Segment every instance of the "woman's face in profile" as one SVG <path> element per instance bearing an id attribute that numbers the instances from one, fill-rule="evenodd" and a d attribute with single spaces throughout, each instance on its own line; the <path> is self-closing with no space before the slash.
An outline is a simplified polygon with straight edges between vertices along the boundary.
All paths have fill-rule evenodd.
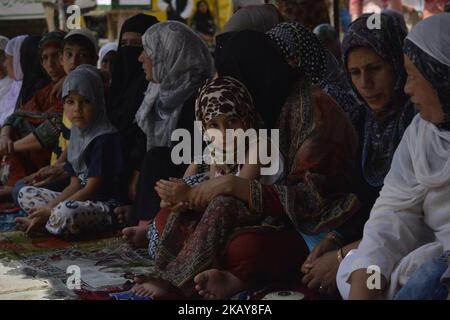
<path id="1" fill-rule="evenodd" d="M 404 55 L 405 67 L 408 77 L 404 89 L 405 93 L 409 95 L 416 108 L 420 111 L 420 116 L 425 120 L 437 124 L 442 123 L 444 116 L 443 109 L 436 91 L 429 82 L 425 79 L 421 73 L 415 66 L 408 56 Z"/>

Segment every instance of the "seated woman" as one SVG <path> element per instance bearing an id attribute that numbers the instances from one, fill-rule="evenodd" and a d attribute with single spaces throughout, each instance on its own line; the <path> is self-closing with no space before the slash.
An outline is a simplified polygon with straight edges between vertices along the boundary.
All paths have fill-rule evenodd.
<path id="1" fill-rule="evenodd" d="M 113 224 L 113 210 L 121 202 L 121 196 L 117 190 L 120 174 L 123 164 L 119 137 L 116 130 L 107 119 L 105 106 L 102 80 L 96 68 L 89 65 L 80 65 L 65 78 L 62 94 L 64 106 L 64 111 L 73 125 L 71 132 L 65 169 L 71 176 L 71 184 L 60 193 L 45 189 L 28 186 L 21 189 L 18 198 L 19 205 L 30 215 L 24 218 L 16 218 L 17 222 L 25 228 L 27 233 L 46 228 L 48 232 L 57 235 L 72 236 L 105 229 Z"/>
<path id="2" fill-rule="evenodd" d="M 279 118 L 270 122 L 280 125 L 280 150 L 285 156 L 287 164 L 283 182 L 276 185 L 266 185 L 257 180 L 252 180 L 232 175 L 227 175 L 204 181 L 189 190 L 189 206 L 203 212 L 200 222 L 174 238 L 165 238 L 165 230 L 174 230 L 179 224 L 175 215 L 166 210 L 160 211 L 155 220 L 156 227 L 163 238 L 159 240 L 156 262 L 157 273 L 145 278 L 137 277 L 136 282 L 147 287 L 147 292 L 152 291 L 154 298 L 176 287 L 186 296 L 191 296 L 195 291 L 205 298 L 224 299 L 249 287 L 275 281 L 295 278 L 307 253 L 307 248 L 297 230 L 314 234 L 338 225 L 354 213 L 358 206 L 356 197 L 348 192 L 356 145 L 356 136 L 350 122 L 340 108 L 326 95 L 319 90 L 311 88 L 309 80 L 291 68 L 264 33 L 245 31 L 231 35 L 225 42 L 220 42 L 217 66 L 219 77 L 226 76 L 224 69 L 248 83 L 248 88 L 262 88 L 263 84 L 270 86 L 264 91 L 255 90 L 252 96 L 269 94 L 270 102 L 265 113 L 259 111 L 266 106 L 260 98 L 255 106 L 268 128 L 276 128 L 267 124 L 274 115 Z M 271 81 L 283 83 L 280 87 L 272 85 Z M 226 68 L 221 64 L 229 59 Z M 248 227 L 232 229 L 240 225 Z M 285 96 L 286 87 L 290 90 Z"/>
<path id="3" fill-rule="evenodd" d="M 119 38 L 119 46 L 117 52 L 117 59 L 112 67 L 112 77 L 107 109 L 108 117 L 111 122 L 118 130 L 122 142 L 124 162 L 123 183 L 124 193 L 129 193 L 129 201 L 134 201 L 136 194 L 136 186 L 140 168 L 146 151 L 146 137 L 142 131 L 135 122 L 136 113 L 142 103 L 148 84 L 145 73 L 138 59 L 143 50 L 142 37 L 146 30 L 159 21 L 155 17 L 143 14 L 138 14 L 126 20 L 122 26 Z M 122 224 L 128 220 L 127 212 L 129 212 L 128 207 L 117 208 L 118 214 L 118 218 Z"/>
<path id="4" fill-rule="evenodd" d="M 37 68 L 41 69 L 41 63 L 46 75 L 52 80 L 49 84 L 37 91 L 27 103 L 22 106 L 6 119 L 1 131 L 0 146 L 0 154 L 7 154 L 16 160 L 12 163 L 12 172 L 16 179 L 9 179 L 10 184 L 14 184 L 17 179 L 34 172 L 50 163 L 50 159 L 51 147 L 55 145 L 56 141 L 53 137 L 57 137 L 55 133 L 61 125 L 62 111 L 62 103 L 58 100 L 49 99 L 53 87 L 65 74 L 61 64 L 59 60 L 64 33 L 57 31 L 48 33 L 39 41 L 39 51 L 35 53 L 39 55 L 39 63 Z M 31 50 L 28 48 L 25 53 L 29 56 Z M 26 67 L 25 63 L 22 64 Z"/>
<path id="5" fill-rule="evenodd" d="M 340 265 L 337 276 L 337 282 L 340 293 L 346 299 L 363 299 L 392 298 L 408 277 L 422 264 L 450 249 L 450 215 L 447 209 L 450 204 L 448 195 L 450 190 L 450 60 L 448 54 L 450 46 L 448 37 L 441 36 L 450 32 L 450 14 L 446 13 L 427 18 L 415 26 L 405 40 L 405 65 L 408 75 L 407 81 L 404 89 L 420 112 L 407 129 L 394 155 L 391 167 L 384 181 L 384 185 L 365 225 L 362 240 L 357 249 L 350 252 Z M 379 285 L 369 289 L 367 285 L 375 282 L 367 278 L 375 279 Z M 367 270 L 371 266 L 375 266 L 375 273 Z"/>
<path id="6" fill-rule="evenodd" d="M 176 129 L 185 129 L 193 135 L 194 127 L 194 106 L 196 94 L 205 81 L 213 75 L 213 61 L 207 47 L 200 37 L 184 24 L 176 21 L 170 21 L 162 23 L 158 23 L 149 28 L 142 37 L 144 49 L 139 58 L 149 83 L 144 99 L 136 115 L 136 123 L 145 135 L 147 153 L 144 155 L 137 185 L 136 196 L 129 220 L 129 225 L 136 225 L 142 220 L 146 226 L 149 220 L 153 219 L 160 209 L 160 201 L 153 187 L 158 180 L 182 176 L 190 162 L 185 164 L 173 164 L 171 157 L 171 151 L 174 144 L 171 140 L 171 134 Z M 125 229 L 126 234 L 130 229 Z"/>
<path id="7" fill-rule="evenodd" d="M 353 123 L 358 133 L 359 143 L 357 158 L 357 167 L 353 174 L 356 179 L 354 192 L 361 202 L 362 206 L 358 213 L 338 229 L 328 234 L 314 249 L 303 266 L 302 271 L 308 274 L 304 277 L 304 281 L 310 288 L 318 288 L 324 292 L 338 294 L 335 279 L 339 263 L 346 253 L 357 246 L 357 241 L 361 239 L 364 225 L 383 185 L 384 179 L 390 168 L 393 155 L 402 137 L 405 130 L 410 123 L 416 112 L 409 98 L 404 92 L 404 87 L 407 77 L 403 62 L 403 42 L 406 35 L 398 21 L 387 15 L 380 15 L 382 29 L 368 29 L 367 24 L 370 15 L 364 15 L 351 24 L 343 42 L 344 62 L 349 78 L 361 100 L 366 104 L 352 113 L 355 117 Z"/>

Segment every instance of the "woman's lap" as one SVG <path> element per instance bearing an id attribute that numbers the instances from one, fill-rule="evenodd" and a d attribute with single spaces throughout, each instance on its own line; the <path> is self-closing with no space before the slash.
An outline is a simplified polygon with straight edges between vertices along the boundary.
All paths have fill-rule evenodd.
<path id="1" fill-rule="evenodd" d="M 299 273 L 301 265 L 309 253 L 308 247 L 298 232 L 293 229 L 285 229 L 279 230 L 269 227 L 254 230 L 241 232 L 235 235 L 229 240 L 225 250 L 221 264 L 224 269 L 232 273 L 246 283 L 252 283 L 272 282 L 289 279 Z M 161 235 L 164 230 L 165 225 L 171 213 L 170 209 L 161 209 L 155 219 L 155 223 L 157 231 Z"/>

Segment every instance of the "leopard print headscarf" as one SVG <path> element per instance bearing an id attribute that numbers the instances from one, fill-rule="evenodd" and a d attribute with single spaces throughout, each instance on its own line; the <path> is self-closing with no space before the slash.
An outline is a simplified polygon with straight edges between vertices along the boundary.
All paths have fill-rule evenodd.
<path id="1" fill-rule="evenodd" d="M 196 102 L 195 109 L 196 120 L 201 121 L 203 129 L 206 131 L 206 124 L 214 118 L 223 115 L 235 115 L 244 123 L 244 130 L 252 128 L 258 130 L 261 126 L 261 122 L 260 118 L 256 112 L 251 96 L 244 84 L 234 78 L 226 76 L 210 80 L 200 89 Z"/>

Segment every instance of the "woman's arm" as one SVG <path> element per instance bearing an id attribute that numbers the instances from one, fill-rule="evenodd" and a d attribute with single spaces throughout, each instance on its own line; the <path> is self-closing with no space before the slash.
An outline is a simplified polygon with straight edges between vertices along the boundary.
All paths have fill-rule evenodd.
<path id="1" fill-rule="evenodd" d="M 365 270 L 367 269 L 358 269 L 351 274 L 350 281 L 351 286 L 350 293 L 348 299 L 351 300 L 375 300 L 381 298 L 382 293 L 386 289 L 387 283 L 386 278 L 380 274 L 380 288 L 369 288 L 370 278 L 372 275 Z"/>
<path id="2" fill-rule="evenodd" d="M 14 142 L 14 151 L 17 152 L 21 152 L 37 150 L 43 149 L 39 141 L 34 134 L 31 133 L 29 134 L 23 138 Z"/>

